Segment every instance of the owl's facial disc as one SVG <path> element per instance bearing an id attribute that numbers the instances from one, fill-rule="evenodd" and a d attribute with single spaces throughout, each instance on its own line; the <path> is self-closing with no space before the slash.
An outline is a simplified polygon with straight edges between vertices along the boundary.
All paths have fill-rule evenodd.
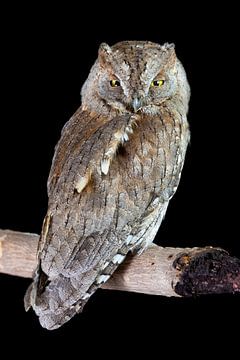
<path id="1" fill-rule="evenodd" d="M 172 96 L 176 90 L 176 75 L 174 71 L 176 61 L 176 57 L 173 46 L 168 44 L 161 46 L 153 43 L 149 43 L 143 47 L 140 42 L 126 42 L 123 47 L 123 43 L 119 49 L 118 44 L 111 48 L 106 44 L 101 45 L 99 51 L 99 63 L 101 67 L 101 75 L 99 79 L 98 93 L 109 106 L 122 112 L 144 112 L 157 107 Z"/>

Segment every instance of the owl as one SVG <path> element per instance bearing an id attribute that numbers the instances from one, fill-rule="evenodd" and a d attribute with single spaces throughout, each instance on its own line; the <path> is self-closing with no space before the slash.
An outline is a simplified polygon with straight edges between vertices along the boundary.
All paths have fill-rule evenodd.
<path id="1" fill-rule="evenodd" d="M 48 182 L 48 210 L 44 220 L 38 248 L 38 264 L 33 282 L 28 289 L 25 298 L 25 309 L 32 307 L 39 318 L 41 325 L 49 330 L 58 328 L 82 310 L 89 298 L 102 284 L 106 282 L 129 252 L 140 254 L 153 240 L 165 215 L 168 205 L 178 186 L 184 161 L 186 149 L 190 138 L 187 117 L 190 90 L 183 66 L 176 56 L 173 43 L 161 45 L 146 41 L 122 41 L 111 47 L 104 43 L 100 45 L 98 56 L 81 91 L 82 103 L 80 107 L 63 128 L 60 139 L 56 147 Z"/>

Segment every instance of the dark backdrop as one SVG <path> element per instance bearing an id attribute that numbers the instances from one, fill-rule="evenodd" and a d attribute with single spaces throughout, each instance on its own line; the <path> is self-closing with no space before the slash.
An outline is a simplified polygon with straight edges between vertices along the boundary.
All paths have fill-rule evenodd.
<path id="1" fill-rule="evenodd" d="M 93 17 L 90 9 L 70 13 L 64 8 L 47 9 L 13 8 L 2 13 L 3 21 L 1 35 L 2 80 L 1 131 L 0 152 L 1 160 L 0 195 L 1 207 L 0 228 L 39 233 L 47 205 L 46 183 L 54 147 L 60 135 L 61 128 L 80 104 L 80 89 L 96 57 L 98 47 L 102 40 L 111 44 L 123 40 L 149 40 L 161 43 L 166 41 L 175 43 L 178 56 L 185 66 L 192 90 L 189 119 L 192 135 L 180 186 L 169 207 L 166 218 L 155 241 L 164 246 L 219 246 L 240 257 L 240 251 L 238 235 L 238 211 L 239 177 L 238 95 L 239 76 L 234 14 L 227 9 L 210 10 L 196 6 L 184 13 L 173 6 L 160 10 L 154 9 L 150 11 L 141 10 L 139 3 L 131 13 L 122 3 L 118 12 L 116 3 L 108 15 L 103 8 L 96 9 Z M 208 344 L 213 351 L 223 346 L 228 338 L 230 349 L 236 346 L 232 325 L 240 321 L 239 308 L 239 296 L 224 295 L 203 297 L 194 299 L 170 299 L 154 296 L 100 290 L 91 298 L 82 315 L 77 316 L 62 328 L 51 333 L 41 328 L 33 312 L 24 313 L 22 298 L 30 280 L 0 274 L 0 329 L 4 334 L 4 339 L 11 339 L 15 343 L 20 336 L 25 337 L 18 349 L 23 348 L 26 353 L 30 341 L 40 342 L 39 352 L 50 339 L 56 348 L 78 347 L 80 357 L 82 349 L 87 349 L 89 356 L 99 346 L 99 354 L 120 355 L 126 343 L 130 343 L 133 351 L 145 349 L 161 351 L 165 343 L 170 341 L 169 351 L 187 351 L 190 340 L 199 351 Z M 115 351 L 109 350 L 109 343 L 114 344 Z"/>

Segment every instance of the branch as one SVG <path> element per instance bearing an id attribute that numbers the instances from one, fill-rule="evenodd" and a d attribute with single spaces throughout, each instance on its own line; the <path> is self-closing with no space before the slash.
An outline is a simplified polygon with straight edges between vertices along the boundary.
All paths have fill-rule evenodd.
<path id="1" fill-rule="evenodd" d="M 163 248 L 153 244 L 141 256 L 134 256 L 130 255 L 102 288 L 107 289 L 129 291 L 168 296 L 188 296 L 211 293 L 235 293 L 240 292 L 240 259 L 232 257 L 225 251 L 221 249 L 209 247 L 203 248 Z M 35 234 L 24 233 L 7 230 L 0 230 L 0 272 L 13 275 L 25 277 L 31 277 L 36 266 L 37 262 L 36 258 L 37 246 L 39 236 Z"/>

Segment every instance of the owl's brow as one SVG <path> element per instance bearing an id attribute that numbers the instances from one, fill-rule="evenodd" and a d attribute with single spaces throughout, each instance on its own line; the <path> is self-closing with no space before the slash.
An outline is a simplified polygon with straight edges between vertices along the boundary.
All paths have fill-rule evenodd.
<path id="1" fill-rule="evenodd" d="M 114 75 L 118 77 L 121 82 L 122 87 L 125 95 L 128 96 L 129 94 L 128 88 L 126 82 L 128 82 L 131 76 L 131 65 L 126 59 L 122 59 L 120 66 L 119 65 L 119 60 L 118 60 L 116 68 L 117 69 L 114 73 Z"/>
<path id="2" fill-rule="evenodd" d="M 161 62 L 159 61 L 155 61 L 158 59 L 154 58 L 153 58 L 148 59 L 144 64 L 144 68 L 140 76 L 141 82 L 146 83 L 150 83 L 153 78 L 162 70 Z"/>

